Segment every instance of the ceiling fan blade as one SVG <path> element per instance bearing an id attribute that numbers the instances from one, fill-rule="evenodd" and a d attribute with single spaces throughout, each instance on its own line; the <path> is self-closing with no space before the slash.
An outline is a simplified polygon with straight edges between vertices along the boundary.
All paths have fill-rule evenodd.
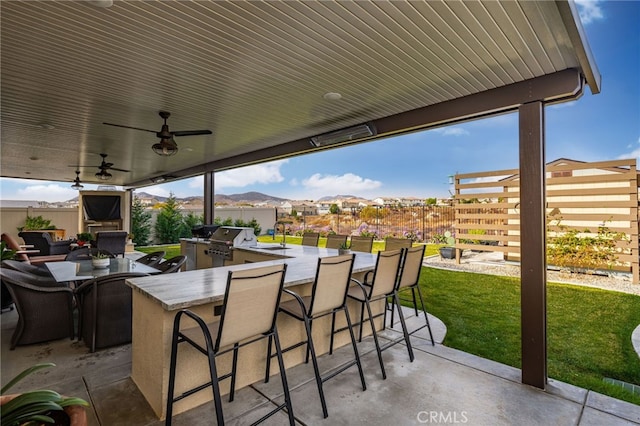
<path id="1" fill-rule="evenodd" d="M 212 134 L 212 131 L 208 130 L 187 130 L 183 131 L 171 131 L 172 135 L 177 136 L 186 136 L 203 135 L 207 135 Z"/>
<path id="2" fill-rule="evenodd" d="M 109 170 L 113 170 L 123 172 L 131 172 L 128 170 L 112 167 L 109 167 Z"/>
<path id="3" fill-rule="evenodd" d="M 140 128 L 129 126 L 122 125 L 111 123 L 103 122 L 104 125 L 106 125 L 124 128 L 129 129 L 144 131 L 154 133 L 157 131 Z"/>

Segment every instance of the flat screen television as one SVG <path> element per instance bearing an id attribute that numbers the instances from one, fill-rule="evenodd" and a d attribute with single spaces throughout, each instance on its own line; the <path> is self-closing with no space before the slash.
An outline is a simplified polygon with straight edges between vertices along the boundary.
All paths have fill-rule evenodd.
<path id="1" fill-rule="evenodd" d="M 117 220 L 121 219 L 121 197 L 118 195 L 85 195 L 82 197 L 83 201 L 83 209 L 85 220 L 105 221 L 112 220 Z"/>

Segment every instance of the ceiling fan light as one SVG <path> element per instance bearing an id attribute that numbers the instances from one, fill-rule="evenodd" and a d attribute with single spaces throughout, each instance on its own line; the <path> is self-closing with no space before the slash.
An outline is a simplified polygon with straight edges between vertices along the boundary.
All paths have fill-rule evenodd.
<path id="1" fill-rule="evenodd" d="M 78 182 L 74 182 L 74 184 L 70 187 L 75 190 L 79 190 L 85 187 Z"/>
<path id="2" fill-rule="evenodd" d="M 172 138 L 163 138 L 160 142 L 153 145 L 152 148 L 155 153 L 162 156 L 171 156 L 176 154 L 178 150 L 177 144 L 175 142 Z"/>
<path id="3" fill-rule="evenodd" d="M 95 175 L 98 179 L 106 181 L 112 178 L 112 174 L 104 170 L 101 170 L 101 171 L 95 174 Z"/>

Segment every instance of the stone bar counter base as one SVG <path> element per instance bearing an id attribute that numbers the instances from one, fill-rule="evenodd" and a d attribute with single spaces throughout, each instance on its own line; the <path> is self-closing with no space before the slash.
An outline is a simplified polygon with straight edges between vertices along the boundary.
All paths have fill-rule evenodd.
<path id="1" fill-rule="evenodd" d="M 234 262 L 249 262 L 236 265 L 131 279 L 126 282 L 133 290 L 132 379 L 160 419 L 165 418 L 170 357 L 171 338 L 175 313 L 181 309 L 189 309 L 207 321 L 214 320 L 214 307 L 222 304 L 229 271 L 283 263 L 288 264 L 284 286 L 302 296 L 308 295 L 315 277 L 318 257 L 337 256 L 339 250 L 314 247 L 296 246 L 281 247 L 267 244 L 259 244 L 255 247 L 234 249 Z M 208 369 L 206 358 L 196 353 L 192 347 L 180 348 L 176 373 L 176 394 L 207 381 Z M 266 341 L 262 344 L 251 345 L 239 351 L 239 366 L 236 381 L 237 389 L 264 379 L 266 346 Z M 300 322 L 279 314 L 277 323 L 281 344 L 285 347 L 305 339 L 305 331 Z M 314 343 L 318 355 L 328 352 L 331 326 L 331 315 L 313 322 Z M 356 253 L 352 277 L 362 280 L 366 272 L 375 268 L 376 255 L 369 253 Z M 202 391 L 176 403 L 174 407 L 174 415 L 212 400 L 211 391 Z M 285 366 L 290 367 L 304 362 L 306 345 L 284 354 Z M 220 357 L 219 373 L 224 374 L 231 369 L 231 352 L 225 356 Z M 339 347 L 349 343 L 348 333 L 340 333 L 335 336 L 334 346 Z M 349 309 L 352 319 L 359 318 L 359 305 L 349 303 Z M 223 394 L 228 393 L 229 379 L 220 383 Z M 381 313 L 385 304 L 379 303 L 371 308 Z M 336 317 L 337 328 L 345 324 L 345 318 Z M 271 375 L 278 373 L 277 364 L 272 363 Z M 382 317 L 375 325 L 382 329 Z M 191 327 L 195 325 L 185 321 L 183 327 Z M 365 334 L 371 333 L 365 326 Z"/>

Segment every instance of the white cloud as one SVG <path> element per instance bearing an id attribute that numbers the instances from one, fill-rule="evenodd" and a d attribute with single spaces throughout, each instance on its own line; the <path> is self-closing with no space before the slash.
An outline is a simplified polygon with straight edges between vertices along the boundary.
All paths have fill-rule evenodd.
<path id="1" fill-rule="evenodd" d="M 144 192 L 153 195 L 161 197 L 169 197 L 171 192 L 173 192 L 171 190 L 168 186 L 162 185 L 155 185 L 146 187 L 138 189 L 137 192 Z"/>
<path id="2" fill-rule="evenodd" d="M 204 177 L 202 176 L 195 176 L 197 177 L 189 178 L 187 186 L 190 188 L 200 189 L 203 190 L 204 188 Z"/>
<path id="3" fill-rule="evenodd" d="M 577 5 L 581 22 L 585 25 L 589 24 L 595 20 L 603 19 L 604 17 L 602 10 L 600 6 L 600 0 L 575 0 L 576 5 Z"/>
<path id="4" fill-rule="evenodd" d="M 639 137 L 634 149 L 627 153 L 621 155 L 616 159 L 625 159 L 636 158 L 640 163 L 640 137 Z M 628 146 L 628 148 L 632 148 L 634 146 L 630 145 L 632 146 Z"/>
<path id="5" fill-rule="evenodd" d="M 41 183 L 37 184 L 30 184 L 26 187 L 17 189 L 16 193 L 16 198 L 22 200 L 34 200 L 52 202 L 66 201 L 75 197 L 78 195 L 78 191 L 71 189 L 70 185 L 55 183 Z"/>
<path id="6" fill-rule="evenodd" d="M 444 136 L 458 136 L 469 135 L 470 133 L 466 130 L 460 127 L 454 127 L 447 127 L 434 129 L 434 131 L 443 135 Z"/>
<path id="7" fill-rule="evenodd" d="M 235 188 L 249 186 L 247 185 L 278 183 L 283 181 L 284 179 L 280 172 L 281 165 L 287 164 L 288 160 L 277 160 L 268 163 L 253 165 L 231 170 L 216 173 L 214 185 L 216 192 L 223 188 Z"/>
<path id="8" fill-rule="evenodd" d="M 575 106 L 576 104 L 577 106 L 577 101 L 569 101 L 571 102 L 567 102 L 551 105 L 550 104 L 549 108 L 554 109 L 561 109 Z"/>
<path id="9" fill-rule="evenodd" d="M 349 193 L 356 194 L 376 189 L 383 185 L 380 181 L 360 177 L 351 173 L 347 173 L 343 175 L 322 175 L 317 173 L 302 181 L 302 185 L 315 196 L 319 194 L 325 195 L 332 194 L 347 194 Z"/>

